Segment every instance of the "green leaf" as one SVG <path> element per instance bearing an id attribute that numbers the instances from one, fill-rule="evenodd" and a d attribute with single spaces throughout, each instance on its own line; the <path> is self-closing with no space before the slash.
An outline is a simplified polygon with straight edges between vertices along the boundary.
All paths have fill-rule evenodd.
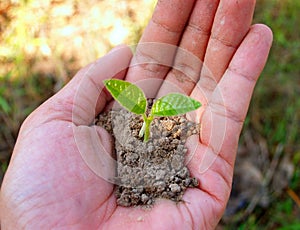
<path id="1" fill-rule="evenodd" d="M 7 115 L 11 110 L 11 108 L 9 104 L 6 99 L 0 96 L 0 107 Z"/>
<path id="2" fill-rule="evenodd" d="M 136 114 L 144 114 L 146 110 L 147 104 L 147 100 L 143 92 L 140 88 L 135 85 L 125 81 L 115 79 L 111 79 L 109 80 L 105 80 L 104 83 L 107 89 L 111 94 L 115 100 L 119 102 L 123 107 L 127 109 L 127 110 Z"/>
<path id="3" fill-rule="evenodd" d="M 153 105 L 151 110 L 151 114 L 155 116 L 171 116 L 183 114 L 198 109 L 201 105 L 201 103 L 187 96 L 180 94 L 175 93 L 171 93 L 157 100 Z"/>

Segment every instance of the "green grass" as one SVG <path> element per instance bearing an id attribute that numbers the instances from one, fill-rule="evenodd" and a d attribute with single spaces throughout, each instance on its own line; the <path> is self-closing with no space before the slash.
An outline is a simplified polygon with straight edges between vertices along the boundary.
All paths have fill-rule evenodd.
<path id="1" fill-rule="evenodd" d="M 300 2 L 291 0 L 281 1 L 267 0 L 269 1 L 258 1 L 259 4 L 256 13 L 255 21 L 264 23 L 270 26 L 274 34 L 274 42 L 271 50 L 270 57 L 259 81 L 252 102 L 251 113 L 257 113 L 260 117 L 256 117 L 257 120 L 256 127 L 261 134 L 268 136 L 268 140 L 270 144 L 278 143 L 291 144 L 297 144 L 296 139 L 299 138 L 298 132 L 299 128 L 299 115 L 300 98 L 296 96 L 300 93 L 299 77 L 300 73 L 300 67 L 298 63 L 300 44 L 300 32 L 299 28 L 300 18 L 297 16 L 300 8 Z"/>
<path id="2" fill-rule="evenodd" d="M 33 110 L 54 93 L 55 78 L 45 77 L 47 76 L 34 75 L 23 78 L 12 78 L 9 73 L 5 76 L 0 77 L 0 125 L 1 123 L 0 140 L 0 180 L 7 167 L 18 133 L 20 126 L 23 121 Z"/>
<path id="3" fill-rule="evenodd" d="M 268 0 L 258 0 L 254 20 L 257 23 L 263 23 L 268 25 L 272 30 L 274 34 L 274 40 L 269 59 L 255 89 L 245 126 L 243 131 L 250 130 L 256 139 L 262 139 L 267 141 L 269 153 L 273 156 L 278 145 L 283 145 L 283 155 L 288 156 L 293 163 L 295 168 L 294 174 L 289 184 L 289 189 L 292 189 L 299 197 L 300 191 L 300 137 L 299 133 L 300 127 L 300 67 L 299 63 L 300 51 L 300 20 L 299 16 L 300 6 L 300 1 L 286 0 L 282 1 Z M 265 210 L 257 207 L 251 215 L 241 222 L 233 222 L 232 225 L 239 229 L 300 229 L 300 208 L 292 198 L 288 194 L 286 190 L 281 195 L 272 194 L 272 204 Z"/>
<path id="4" fill-rule="evenodd" d="M 249 121 L 247 127 L 251 127 L 266 139 L 273 152 L 278 144 L 283 144 L 285 154 L 290 154 L 292 158 L 296 153 L 300 151 L 300 137 L 299 133 L 300 127 L 300 96 L 300 66 L 298 62 L 300 51 L 300 20 L 299 16 L 300 2 L 291 0 L 280 1 L 270 0 L 260 0 L 257 7 L 254 22 L 261 22 L 270 26 L 274 34 L 274 40 L 269 59 L 255 90 L 248 117 Z"/>

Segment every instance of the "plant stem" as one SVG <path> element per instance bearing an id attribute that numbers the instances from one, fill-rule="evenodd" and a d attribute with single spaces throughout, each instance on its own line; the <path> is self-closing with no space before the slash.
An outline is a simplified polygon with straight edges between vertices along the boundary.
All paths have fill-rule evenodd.
<path id="1" fill-rule="evenodd" d="M 142 138 L 144 136 L 146 123 L 144 119 L 143 124 L 141 128 L 139 133 L 139 137 Z M 146 119 L 147 119 L 147 118 L 146 117 Z"/>
<path id="2" fill-rule="evenodd" d="M 145 124 L 144 140 L 144 142 L 147 142 L 149 140 L 150 134 L 150 125 L 153 119 L 153 116 L 150 116 L 146 118 L 144 122 Z"/>

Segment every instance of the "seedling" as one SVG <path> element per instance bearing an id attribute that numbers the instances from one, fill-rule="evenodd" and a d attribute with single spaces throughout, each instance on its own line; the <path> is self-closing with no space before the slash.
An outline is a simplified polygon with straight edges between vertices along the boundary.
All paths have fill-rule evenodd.
<path id="1" fill-rule="evenodd" d="M 155 116 L 173 116 L 183 114 L 198 109 L 201 105 L 201 103 L 189 97 L 182 94 L 176 93 L 171 93 L 156 100 L 152 106 L 148 117 L 146 113 L 147 107 L 147 99 L 145 95 L 141 89 L 135 85 L 125 81 L 114 79 L 104 80 L 105 87 L 106 87 L 116 101 L 118 101 L 124 108 L 133 113 L 143 116 L 143 124 L 139 134 L 140 138 L 144 137 L 144 142 L 148 142 L 150 135 L 150 126 Z"/>

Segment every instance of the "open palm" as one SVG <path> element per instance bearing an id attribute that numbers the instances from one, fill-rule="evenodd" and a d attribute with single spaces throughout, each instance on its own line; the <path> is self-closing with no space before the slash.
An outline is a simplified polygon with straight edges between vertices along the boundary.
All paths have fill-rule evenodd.
<path id="1" fill-rule="evenodd" d="M 213 229 L 221 218 L 230 194 L 234 163 L 239 136 L 256 81 L 265 64 L 272 41 L 272 33 L 265 25 L 251 25 L 255 0 L 193 1 L 169 1 L 165 0 L 158 3 L 152 18 L 143 34 L 134 57 L 129 48 L 124 46 L 118 47 L 102 58 L 81 70 L 63 89 L 43 104 L 28 117 L 22 126 L 15 149 L 1 188 L 1 229 L 119 229 Z M 101 128 L 90 125 L 95 117 L 112 99 L 107 92 L 103 91 L 103 80 L 112 76 L 134 82 L 155 81 L 151 89 L 154 95 L 165 93 L 176 88 L 205 104 L 194 118 L 201 122 L 201 135 L 188 140 L 187 144 L 190 156 L 188 166 L 193 176 L 197 177 L 200 183 L 198 188 L 188 189 L 183 198 L 184 202 L 178 204 L 167 200 L 158 200 L 151 209 L 147 210 L 137 207 L 128 208 L 117 206 L 112 184 L 107 181 L 109 175 L 114 169 L 109 163 L 101 165 L 106 178 L 98 176 L 93 167 L 93 160 L 87 163 L 82 154 L 87 155 L 95 150 L 95 141 L 101 141 L 102 150 L 99 154 L 105 158 L 112 150 L 111 137 Z"/>

